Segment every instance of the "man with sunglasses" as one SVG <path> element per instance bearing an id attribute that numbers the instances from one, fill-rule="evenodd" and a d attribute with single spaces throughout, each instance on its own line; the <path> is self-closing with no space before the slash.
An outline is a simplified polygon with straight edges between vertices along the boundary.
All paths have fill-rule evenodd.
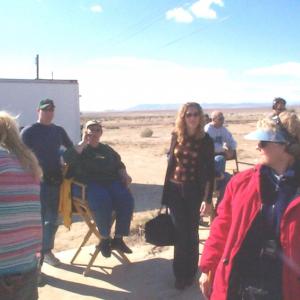
<path id="1" fill-rule="evenodd" d="M 85 125 L 83 132 L 82 140 L 75 146 L 70 148 L 64 154 L 64 158 L 69 167 L 72 171 L 72 175 L 75 180 L 86 184 L 86 194 L 89 208 L 92 212 L 101 237 L 99 245 L 97 246 L 104 257 L 110 257 L 113 249 L 129 254 L 133 251 L 124 243 L 123 236 L 128 236 L 130 231 L 130 225 L 132 217 L 134 205 L 134 200 L 128 187 L 132 180 L 128 174 L 119 154 L 112 148 L 108 145 L 100 141 L 103 133 L 103 128 L 101 122 L 96 120 L 89 120 Z M 114 237 L 111 239 L 112 214 L 114 210 L 116 212 Z M 80 193 L 76 186 L 72 186 L 72 194 L 76 195 Z"/>
<path id="2" fill-rule="evenodd" d="M 237 144 L 232 135 L 226 127 L 224 127 L 224 123 L 225 119 L 223 113 L 220 111 L 213 111 L 211 115 L 211 117 L 212 121 L 205 126 L 205 130 L 210 136 L 213 140 L 214 142 L 215 152 L 216 156 L 221 155 L 226 158 L 231 158 L 233 151 L 237 149 L 236 148 Z M 225 169 L 225 162 L 224 165 L 223 172 Z"/>
<path id="3" fill-rule="evenodd" d="M 23 129 L 21 135 L 23 141 L 35 154 L 43 171 L 43 176 L 41 182 L 41 190 L 40 195 L 42 212 L 43 230 L 42 261 L 43 261 L 53 266 L 57 266 L 61 263 L 54 255 L 52 252 L 54 245 L 54 240 L 58 225 L 58 215 L 59 193 L 60 187 L 62 180 L 61 151 L 61 147 L 68 148 L 72 147 L 73 144 L 66 132 L 63 128 L 52 123 L 54 116 L 55 106 L 53 100 L 49 99 L 45 99 L 40 101 L 38 108 L 38 118 L 37 122 Z"/>
<path id="4" fill-rule="evenodd" d="M 230 159 L 233 158 L 236 148 L 237 144 L 232 135 L 226 127 L 224 127 L 224 123 L 225 119 L 223 113 L 220 111 L 213 111 L 211 115 L 212 121 L 205 125 L 205 130 L 213 140 L 214 144 L 215 156 L 215 166 L 216 176 L 218 180 L 217 183 L 217 190 L 219 191 L 219 195 L 217 205 L 222 198 L 227 183 L 231 177 L 229 173 L 225 172 L 226 163 L 226 159 Z"/>
<path id="5" fill-rule="evenodd" d="M 286 100 L 280 97 L 276 97 L 278 98 L 274 98 L 272 106 L 273 112 L 272 116 L 277 116 L 281 113 L 286 110 Z"/>

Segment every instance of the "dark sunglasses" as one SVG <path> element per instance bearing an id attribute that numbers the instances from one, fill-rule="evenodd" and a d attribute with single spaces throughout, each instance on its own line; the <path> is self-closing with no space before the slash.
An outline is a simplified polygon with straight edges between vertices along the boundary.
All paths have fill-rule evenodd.
<path id="1" fill-rule="evenodd" d="M 260 149 L 266 148 L 270 142 L 266 141 L 259 141 L 258 146 Z"/>
<path id="2" fill-rule="evenodd" d="M 265 141 L 259 141 L 258 146 L 260 149 L 266 148 L 270 143 L 282 144 L 283 145 L 284 143 L 277 142 Z"/>
<path id="3" fill-rule="evenodd" d="M 199 115 L 199 113 L 198 112 L 192 113 L 188 112 L 184 115 L 188 118 L 194 117 L 198 117 Z"/>
<path id="4" fill-rule="evenodd" d="M 89 128 L 91 127 L 87 128 L 92 132 L 99 132 L 103 129 L 101 127 L 93 128 Z"/>
<path id="5" fill-rule="evenodd" d="M 42 111 L 53 112 L 54 110 L 54 108 L 44 108 L 46 109 L 42 109 Z"/>

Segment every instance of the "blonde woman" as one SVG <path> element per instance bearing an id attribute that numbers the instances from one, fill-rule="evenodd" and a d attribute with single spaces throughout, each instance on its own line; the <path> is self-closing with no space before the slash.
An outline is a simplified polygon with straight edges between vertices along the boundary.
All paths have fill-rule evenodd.
<path id="1" fill-rule="evenodd" d="M 261 163 L 250 169 L 240 173 L 233 177 L 228 185 L 223 199 L 218 208 L 217 216 L 214 221 L 201 258 L 200 268 L 202 272 L 200 279 L 200 287 L 203 293 L 207 298 L 216 300 L 231 299 L 299 300 L 300 290 L 300 192 L 300 120 L 294 112 L 282 112 L 277 116 L 259 121 L 255 132 L 250 133 L 246 138 L 257 141 L 257 150 L 259 151 Z"/>
<path id="2" fill-rule="evenodd" d="M 188 102 L 182 106 L 178 113 L 172 138 L 162 200 L 162 203 L 169 207 L 174 221 L 177 235 L 174 250 L 173 270 L 175 277 L 175 288 L 182 289 L 194 283 L 197 270 L 199 251 L 199 239 L 198 235 L 199 217 L 199 210 L 201 215 L 205 214 L 210 208 L 211 204 L 214 179 L 214 149 L 213 142 L 209 136 L 204 131 L 204 116 L 201 106 L 195 102 Z"/>
<path id="3" fill-rule="evenodd" d="M 17 125 L 13 117 L 4 111 L 0 111 L 0 222 L 0 299 L 16 299 L 33 300 L 38 298 L 37 285 L 37 253 L 41 248 L 41 221 L 39 191 L 39 183 L 41 172 L 36 159 L 32 152 L 22 143 L 20 139 Z"/>

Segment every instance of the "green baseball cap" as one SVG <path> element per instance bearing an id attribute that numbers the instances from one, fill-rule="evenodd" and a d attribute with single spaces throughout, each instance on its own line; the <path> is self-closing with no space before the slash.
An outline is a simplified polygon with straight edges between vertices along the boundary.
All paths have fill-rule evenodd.
<path id="1" fill-rule="evenodd" d="M 48 99 L 44 99 L 40 101 L 38 109 L 39 108 L 40 110 L 44 110 L 50 107 L 52 108 L 56 108 L 55 107 L 53 100 L 46 98 Z"/>

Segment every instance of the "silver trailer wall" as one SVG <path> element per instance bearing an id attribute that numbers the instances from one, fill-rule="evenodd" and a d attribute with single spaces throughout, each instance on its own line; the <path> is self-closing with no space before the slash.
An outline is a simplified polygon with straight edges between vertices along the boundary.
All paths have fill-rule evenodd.
<path id="1" fill-rule="evenodd" d="M 40 100 L 48 98 L 53 99 L 56 106 L 55 112 L 54 123 L 63 127 L 67 132 L 70 137 L 75 143 L 79 141 L 80 137 L 80 121 L 79 98 L 79 91 L 78 82 L 75 80 L 45 80 L 41 79 L 37 80 L 9 79 L 0 79 L 0 110 L 4 110 L 19 116 L 18 121 L 20 126 L 26 126 L 35 123 L 37 119 L 37 108 Z"/>

